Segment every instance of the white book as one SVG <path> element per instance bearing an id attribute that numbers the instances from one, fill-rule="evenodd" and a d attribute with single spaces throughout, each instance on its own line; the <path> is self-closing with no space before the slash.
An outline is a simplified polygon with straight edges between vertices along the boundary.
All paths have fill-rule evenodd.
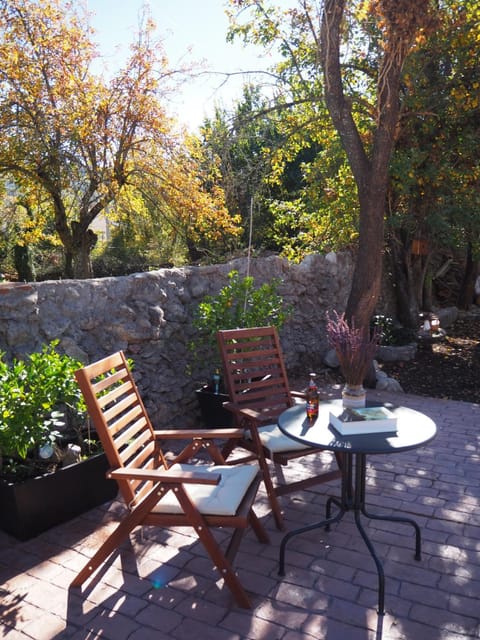
<path id="1" fill-rule="evenodd" d="M 390 410 L 383 406 L 376 407 L 354 408 L 344 408 L 340 415 L 330 412 L 330 424 L 343 435 L 348 435 L 390 432 L 396 432 L 397 428 L 397 418 Z"/>

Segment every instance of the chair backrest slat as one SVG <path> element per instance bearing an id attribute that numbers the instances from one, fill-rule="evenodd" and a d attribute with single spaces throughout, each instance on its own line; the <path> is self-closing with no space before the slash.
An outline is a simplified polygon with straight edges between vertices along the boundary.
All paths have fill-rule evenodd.
<path id="1" fill-rule="evenodd" d="M 129 441 L 131 441 L 137 438 L 137 434 L 141 433 L 146 424 L 145 417 L 141 415 L 138 420 L 128 425 L 128 428 L 123 428 L 126 426 L 119 422 L 112 426 L 111 432 L 115 442 L 116 446 L 119 451 L 127 445 Z"/>
<path id="2" fill-rule="evenodd" d="M 139 459 L 143 459 L 142 451 L 145 451 L 145 447 L 153 441 L 147 431 L 137 432 L 132 440 L 131 438 L 124 447 L 120 450 L 120 458 L 123 467 L 131 466 L 138 468 L 138 462 L 132 464 L 131 460 Z M 148 449 L 146 449 L 147 455 L 150 453 Z"/>
<path id="3" fill-rule="evenodd" d="M 137 420 L 139 416 L 143 416 L 142 408 L 135 404 L 133 406 L 123 404 L 122 407 L 120 403 L 107 411 L 104 411 L 105 417 L 109 424 L 112 435 L 124 430 L 126 426 Z"/>
<path id="4" fill-rule="evenodd" d="M 100 385 L 94 385 L 93 390 L 97 397 L 99 404 L 102 408 L 112 403 L 119 398 L 125 395 L 132 390 L 131 386 L 128 381 L 119 381 L 114 378 L 109 376 L 106 380 L 101 380 L 104 384 Z M 104 383 L 108 381 L 108 386 Z"/>
<path id="5" fill-rule="evenodd" d="M 162 452 L 158 450 L 154 443 L 154 434 L 152 426 L 123 352 L 118 352 L 79 370 L 75 374 L 76 378 L 86 402 L 87 408 L 104 449 L 111 467 L 143 468 L 151 469 L 157 466 L 159 461 L 166 465 Z M 151 482 L 139 482 L 133 483 L 119 479 L 118 484 L 123 497 L 127 504 L 134 504 L 151 486 Z"/>
<path id="6" fill-rule="evenodd" d="M 274 419 L 287 408 L 293 405 L 293 401 L 290 391 L 280 343 L 276 327 L 258 327 L 254 328 L 227 330 L 217 332 L 217 339 L 222 361 L 226 385 L 230 400 L 240 408 L 247 407 L 261 412 L 266 421 Z"/>

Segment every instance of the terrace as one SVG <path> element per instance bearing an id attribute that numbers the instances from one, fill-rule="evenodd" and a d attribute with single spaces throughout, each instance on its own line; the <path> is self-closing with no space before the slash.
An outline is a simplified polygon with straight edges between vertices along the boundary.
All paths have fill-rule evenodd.
<path id="1" fill-rule="evenodd" d="M 374 563 L 349 514 L 328 533 L 318 530 L 293 538 L 288 547 L 285 578 L 278 578 L 278 550 L 283 533 L 276 530 L 262 488 L 255 506 L 271 537 L 271 545 L 260 545 L 248 531 L 236 560 L 239 576 L 252 596 L 253 608 L 249 611 L 235 606 L 200 544 L 188 529 L 135 531 L 129 542 L 100 569 L 97 577 L 85 585 L 82 592 L 67 588 L 74 576 L 114 524 L 123 504 L 113 501 L 23 544 L 0 532 L 1 637 L 13 640 L 32 638 L 36 640 L 103 638 L 114 640 L 182 639 L 194 636 L 204 639 L 301 640 L 335 639 L 350 640 L 460 640 L 480 637 L 478 597 L 480 590 L 480 408 L 478 404 L 369 391 L 369 397 L 399 402 L 431 417 L 437 423 L 438 435 L 427 447 L 386 456 L 369 457 L 367 498 L 370 508 L 413 516 L 422 529 L 422 561 L 416 562 L 413 556 L 414 537 L 410 527 L 381 521 L 365 521 L 366 528 L 384 565 L 386 582 L 386 615 L 377 617 L 377 576 Z M 323 517 L 327 496 L 338 491 L 337 481 L 282 498 L 288 530 Z M 291 466 L 301 475 L 301 465 L 319 462 L 320 457 Z"/>

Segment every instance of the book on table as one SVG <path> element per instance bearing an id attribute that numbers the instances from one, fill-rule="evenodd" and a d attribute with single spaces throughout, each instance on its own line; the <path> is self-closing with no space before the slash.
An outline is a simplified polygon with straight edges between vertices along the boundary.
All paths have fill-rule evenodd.
<path id="1" fill-rule="evenodd" d="M 389 409 L 383 406 L 375 406 L 377 407 L 353 408 L 344 408 L 340 414 L 330 412 L 330 424 L 343 435 L 348 435 L 389 432 L 396 432 L 397 428 L 397 418 Z"/>

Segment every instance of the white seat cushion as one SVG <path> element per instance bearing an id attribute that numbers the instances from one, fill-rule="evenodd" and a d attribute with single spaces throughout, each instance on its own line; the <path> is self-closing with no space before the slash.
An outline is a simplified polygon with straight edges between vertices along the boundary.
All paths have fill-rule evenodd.
<path id="1" fill-rule="evenodd" d="M 279 453 L 287 451 L 297 451 L 307 449 L 305 445 L 283 434 L 277 425 L 273 424 L 271 425 L 261 426 L 258 430 L 262 445 L 273 453 Z M 251 438 L 250 433 L 246 432 L 246 437 Z"/>
<path id="2" fill-rule="evenodd" d="M 195 465 L 182 463 L 173 465 L 170 470 L 173 474 L 184 471 L 220 474 L 221 478 L 219 484 L 213 485 L 187 483 L 183 485 L 188 495 L 200 512 L 205 515 L 234 515 L 246 492 L 258 472 L 258 467 L 254 465 L 236 465 L 232 466 L 214 465 Z M 155 507 L 152 512 L 181 514 L 183 511 L 173 491 L 169 491 Z"/>

